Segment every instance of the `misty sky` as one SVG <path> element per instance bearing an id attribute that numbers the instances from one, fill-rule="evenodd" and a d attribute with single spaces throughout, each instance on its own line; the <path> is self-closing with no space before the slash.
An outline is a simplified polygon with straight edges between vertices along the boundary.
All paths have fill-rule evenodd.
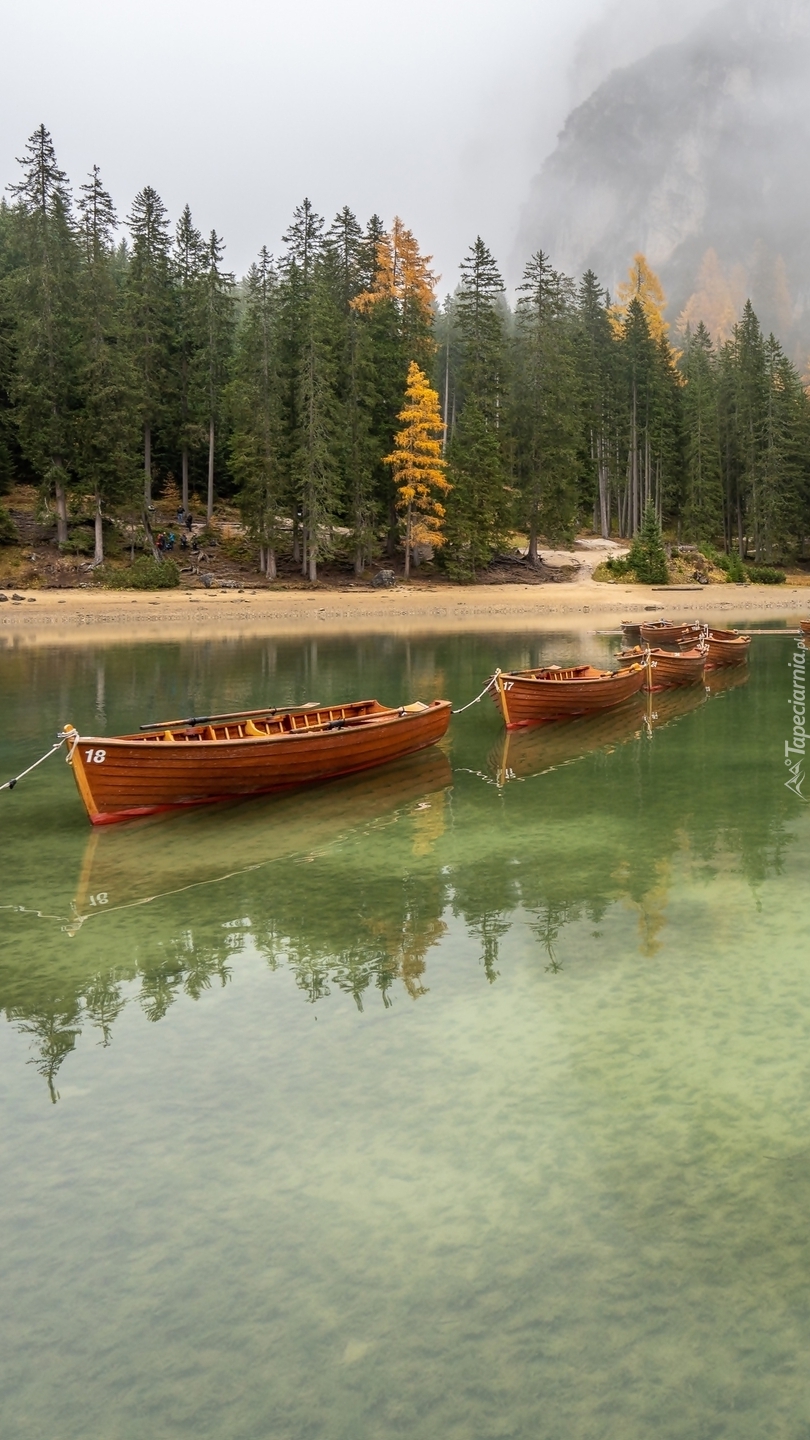
<path id="1" fill-rule="evenodd" d="M 568 0 L 439 0 L 410 6 L 385 0 L 232 0 L 224 5 L 201 0 L 41 0 L 33 7 L 5 0 L 3 8 L 3 80 L 0 89 L 0 185 L 15 179 L 25 139 L 41 121 L 52 131 L 60 162 L 76 185 L 96 162 L 122 216 L 144 183 L 156 187 L 174 219 L 187 199 L 199 227 L 224 234 L 230 267 L 242 274 L 262 242 L 276 252 L 294 206 L 306 193 L 328 218 L 346 202 L 364 223 L 375 208 L 387 223 L 398 212 L 435 259 L 444 291 L 455 285 L 458 260 L 480 231 L 508 274 L 520 213 L 531 181 L 569 111 L 613 66 L 635 59 L 661 40 L 675 39 L 717 0 Z"/>

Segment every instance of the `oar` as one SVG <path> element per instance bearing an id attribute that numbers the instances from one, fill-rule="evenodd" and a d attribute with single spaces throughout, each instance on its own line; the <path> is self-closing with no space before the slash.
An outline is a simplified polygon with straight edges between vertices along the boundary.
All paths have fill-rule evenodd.
<path id="1" fill-rule="evenodd" d="M 307 702 L 303 705 L 287 707 L 264 707 L 260 709 L 246 710 L 215 715 L 193 717 L 143 724 L 138 728 L 142 731 L 158 730 L 205 724 L 222 723 L 232 720 L 245 719 L 257 716 L 270 716 L 279 713 L 297 713 L 304 710 L 321 708 L 318 702 Z"/>

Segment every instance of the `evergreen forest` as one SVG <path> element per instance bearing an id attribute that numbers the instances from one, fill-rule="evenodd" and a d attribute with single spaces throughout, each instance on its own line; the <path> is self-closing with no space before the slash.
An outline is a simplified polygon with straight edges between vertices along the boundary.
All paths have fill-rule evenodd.
<path id="1" fill-rule="evenodd" d="M 120 218 L 96 166 L 75 192 L 59 166 L 50 134 L 41 126 L 26 143 L 18 178 L 0 205 L 0 496 L 19 483 L 35 485 L 50 509 L 61 545 L 79 501 L 95 513 L 96 563 L 103 561 L 105 524 L 137 516 L 139 543 L 157 556 L 150 518 L 155 497 L 173 485 L 186 511 L 196 496 L 209 521 L 223 502 L 238 508 L 257 566 L 271 580 L 281 560 L 314 582 L 324 563 L 339 563 L 361 574 L 373 563 L 402 554 L 408 566 L 431 554 L 453 579 L 473 579 L 521 536 L 531 562 L 584 529 L 630 541 L 653 512 L 668 538 L 767 564 L 801 554 L 810 522 L 810 404 L 800 372 L 774 336 L 764 334 L 749 302 L 726 343 L 715 344 L 703 323 L 675 338 L 665 320 L 665 296 L 642 255 L 614 297 L 593 273 L 568 278 L 542 250 L 529 257 L 511 308 L 496 259 L 479 236 L 461 260 L 458 285 L 440 301 L 429 258 L 399 218 L 387 227 L 376 214 L 363 225 L 348 207 L 326 220 L 306 198 L 296 209 L 276 255 L 263 248 L 241 280 L 227 270 L 222 237 L 200 233 L 187 206 L 173 225 L 156 190 L 145 186 Z"/>

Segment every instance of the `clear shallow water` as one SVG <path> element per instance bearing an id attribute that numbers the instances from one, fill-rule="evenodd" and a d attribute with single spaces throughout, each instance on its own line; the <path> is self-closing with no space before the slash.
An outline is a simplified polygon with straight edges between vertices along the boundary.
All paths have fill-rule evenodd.
<path id="1" fill-rule="evenodd" d="M 810 1436 L 810 1249 L 810 824 L 805 806 L 784 787 L 792 641 L 757 640 L 749 681 L 709 695 L 663 696 L 609 720 L 505 737 L 489 704 L 456 720 L 443 750 L 318 791 L 91 832 L 61 757 L 0 799 L 0 1084 L 4 1107 L 0 1147 L 0 1432 L 17 1437 L 108 1440 L 195 1435 L 223 1440 L 542 1437 Z M 64 720 L 101 732 L 207 707 L 361 696 L 471 699 L 494 665 L 608 655 L 606 639 L 462 637 L 417 641 L 177 646 L 5 653 L 0 659 L 0 770 L 22 769 Z"/>

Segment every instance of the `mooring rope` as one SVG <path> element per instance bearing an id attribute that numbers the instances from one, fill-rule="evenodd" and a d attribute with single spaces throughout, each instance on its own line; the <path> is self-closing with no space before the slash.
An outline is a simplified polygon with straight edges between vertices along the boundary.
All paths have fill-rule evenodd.
<path id="1" fill-rule="evenodd" d="M 25 770 L 9 781 L 0 785 L 0 791 L 7 790 L 12 791 L 20 780 L 29 774 L 62 747 L 67 736 L 62 732 L 54 745 L 41 757 Z"/>
<path id="2" fill-rule="evenodd" d="M 454 709 L 451 715 L 456 716 L 461 714 L 482 700 L 487 693 L 489 693 L 495 684 L 501 672 L 498 668 L 480 694 L 467 704 L 459 709 Z"/>

